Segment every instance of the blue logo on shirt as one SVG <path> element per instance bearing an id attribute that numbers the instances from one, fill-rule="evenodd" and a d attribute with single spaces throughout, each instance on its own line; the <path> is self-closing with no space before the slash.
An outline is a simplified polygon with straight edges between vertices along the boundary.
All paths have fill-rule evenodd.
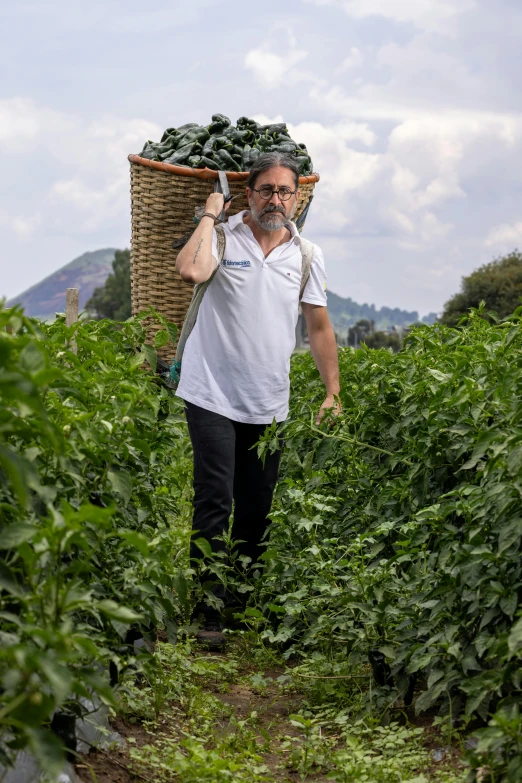
<path id="1" fill-rule="evenodd" d="M 229 260 L 224 258 L 222 262 L 223 266 L 227 267 L 242 268 L 246 268 L 251 266 L 250 260 L 245 260 L 235 261 Z"/>

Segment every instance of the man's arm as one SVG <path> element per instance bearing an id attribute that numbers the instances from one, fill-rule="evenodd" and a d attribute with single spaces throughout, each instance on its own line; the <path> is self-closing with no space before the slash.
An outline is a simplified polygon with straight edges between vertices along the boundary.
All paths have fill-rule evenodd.
<path id="1" fill-rule="evenodd" d="M 333 408 L 335 413 L 340 413 L 340 403 L 338 399 L 340 388 L 337 348 L 334 331 L 331 325 L 326 307 L 302 302 L 302 310 L 306 322 L 311 352 L 326 389 L 326 397 L 319 412 L 318 419 L 319 421 L 326 409 Z"/>
<path id="2" fill-rule="evenodd" d="M 183 281 L 195 284 L 208 280 L 215 268 L 215 263 L 212 256 L 212 245 L 214 221 L 211 217 L 203 217 L 187 243 L 180 251 L 176 260 L 176 268 Z M 205 211 L 218 217 L 223 208 L 223 195 L 219 193 L 212 193 L 207 199 Z"/>

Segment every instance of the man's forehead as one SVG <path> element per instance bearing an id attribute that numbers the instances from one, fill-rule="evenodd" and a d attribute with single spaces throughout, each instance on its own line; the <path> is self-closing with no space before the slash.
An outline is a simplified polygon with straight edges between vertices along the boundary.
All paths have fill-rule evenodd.
<path id="1" fill-rule="evenodd" d="M 259 174 L 256 180 L 256 188 L 259 188 L 260 184 L 266 184 L 287 183 L 293 186 L 294 184 L 294 174 L 287 167 L 275 166 Z"/>

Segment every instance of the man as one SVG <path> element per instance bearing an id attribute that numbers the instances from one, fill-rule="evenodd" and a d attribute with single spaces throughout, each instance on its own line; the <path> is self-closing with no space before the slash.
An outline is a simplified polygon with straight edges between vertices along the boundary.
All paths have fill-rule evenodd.
<path id="1" fill-rule="evenodd" d="M 233 538 L 245 541 L 238 545 L 239 554 L 248 556 L 254 564 L 259 558 L 279 468 L 280 451 L 267 456 L 264 465 L 252 448 L 268 424 L 284 421 L 288 414 L 290 357 L 295 345 L 302 262 L 299 233 L 291 221 L 299 198 L 297 168 L 293 157 L 269 152 L 258 159 L 250 171 L 246 191 L 250 210 L 230 218 L 224 227 L 226 244 L 223 260 L 204 295 L 194 327 L 185 346 L 178 395 L 185 400 L 188 425 L 194 452 L 194 507 L 193 528 L 217 551 L 224 545 L 213 538 L 227 531 L 234 501 Z M 319 416 L 327 409 L 338 410 L 339 378 L 336 342 L 326 309 L 326 278 L 321 250 L 315 246 L 312 264 L 302 299 L 302 309 L 307 325 L 311 351 L 327 391 Z M 223 194 L 213 193 L 206 202 L 206 212 L 188 243 L 178 255 L 176 267 L 184 281 L 198 284 L 208 280 L 216 268 L 218 253 L 214 223 L 224 206 Z M 196 610 L 204 616 L 204 626 L 196 638 L 217 649 L 225 643 L 218 611 L 202 604 Z M 191 557 L 198 557 L 197 549 L 191 548 Z"/>

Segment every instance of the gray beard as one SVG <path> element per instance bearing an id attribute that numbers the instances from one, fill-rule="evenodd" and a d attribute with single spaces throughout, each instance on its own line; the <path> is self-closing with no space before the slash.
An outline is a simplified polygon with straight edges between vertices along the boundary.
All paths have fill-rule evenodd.
<path id="1" fill-rule="evenodd" d="M 250 204 L 250 211 L 253 219 L 263 231 L 272 232 L 277 231 L 282 229 L 288 221 L 290 221 L 295 213 L 296 205 L 294 205 L 289 215 L 283 213 L 277 210 L 264 213 L 262 209 L 260 213 L 253 204 Z"/>

